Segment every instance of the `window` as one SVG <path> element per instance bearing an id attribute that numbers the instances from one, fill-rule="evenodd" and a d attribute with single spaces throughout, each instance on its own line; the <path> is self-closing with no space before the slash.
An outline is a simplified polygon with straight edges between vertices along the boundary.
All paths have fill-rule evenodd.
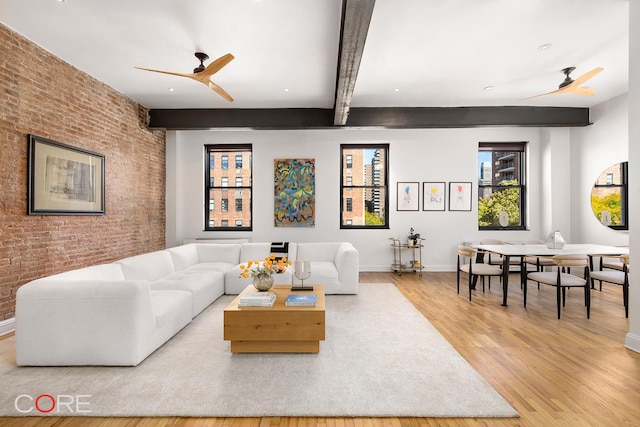
<path id="1" fill-rule="evenodd" d="M 252 231 L 252 146 L 248 144 L 216 144 L 214 145 L 205 145 L 205 231 Z M 234 159 L 236 170 L 236 176 L 230 181 L 228 175 L 229 159 Z"/>
<path id="2" fill-rule="evenodd" d="M 521 230 L 526 229 L 526 184 L 525 180 L 526 150 L 527 146 L 525 142 L 495 143 L 480 142 L 478 152 L 478 225 L 480 230 Z"/>
<path id="3" fill-rule="evenodd" d="M 340 207 L 341 211 L 340 224 L 340 229 L 363 229 L 378 228 L 389 229 L 387 208 L 389 199 L 388 192 L 388 160 L 389 144 L 341 144 L 341 188 Z"/>

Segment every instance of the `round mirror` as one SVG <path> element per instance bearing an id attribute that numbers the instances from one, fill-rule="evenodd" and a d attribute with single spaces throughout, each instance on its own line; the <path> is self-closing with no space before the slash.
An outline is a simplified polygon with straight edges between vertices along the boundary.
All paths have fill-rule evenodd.
<path id="1" fill-rule="evenodd" d="M 628 193 L 627 189 L 628 177 L 628 162 L 623 162 L 612 165 L 601 173 L 597 178 L 593 186 L 591 193 L 591 205 L 593 213 L 601 224 L 616 230 L 628 230 L 627 214 L 628 204 Z"/>

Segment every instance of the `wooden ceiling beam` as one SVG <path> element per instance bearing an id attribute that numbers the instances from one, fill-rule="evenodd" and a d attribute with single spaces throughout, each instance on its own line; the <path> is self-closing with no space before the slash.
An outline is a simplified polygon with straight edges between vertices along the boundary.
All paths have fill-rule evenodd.
<path id="1" fill-rule="evenodd" d="M 334 125 L 343 127 L 347 122 L 351 101 L 370 23 L 374 7 L 375 0 L 343 0 L 343 7 L 340 40 L 339 57 L 336 87 L 336 96 L 334 110 Z"/>

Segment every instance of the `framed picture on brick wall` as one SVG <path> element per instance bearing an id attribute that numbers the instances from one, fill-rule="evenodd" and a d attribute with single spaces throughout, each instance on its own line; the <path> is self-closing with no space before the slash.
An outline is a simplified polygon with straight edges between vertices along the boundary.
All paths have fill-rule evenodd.
<path id="1" fill-rule="evenodd" d="M 105 211 L 105 159 L 103 155 L 33 135 L 28 135 L 28 215 L 103 215 Z"/>

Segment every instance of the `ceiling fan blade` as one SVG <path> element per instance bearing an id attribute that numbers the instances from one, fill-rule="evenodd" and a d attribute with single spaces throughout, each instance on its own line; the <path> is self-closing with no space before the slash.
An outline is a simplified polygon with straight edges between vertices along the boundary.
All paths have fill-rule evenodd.
<path id="1" fill-rule="evenodd" d="M 549 92 L 528 97 L 522 98 L 519 100 L 525 100 L 535 98 L 552 94 L 564 92 L 566 91 L 565 88 L 561 88 L 563 89 L 559 89 Z"/>
<path id="2" fill-rule="evenodd" d="M 194 74 L 189 73 L 189 74 L 184 73 L 180 73 L 167 71 L 152 69 L 140 67 L 134 67 L 134 68 L 142 70 L 171 75 L 186 77 L 194 79 Z"/>
<path id="3" fill-rule="evenodd" d="M 209 77 L 217 72 L 226 65 L 234 59 L 234 56 L 229 53 L 222 56 L 217 59 L 211 63 L 206 67 L 204 71 L 197 74 L 202 75 Z"/>
<path id="4" fill-rule="evenodd" d="M 564 93 L 568 92 L 580 95 L 587 96 L 591 96 L 595 95 L 595 91 L 591 88 L 581 87 L 580 85 L 584 83 L 598 74 L 604 70 L 602 67 L 598 67 L 584 74 L 569 84 L 553 91 L 529 97 L 520 99 L 520 100 L 524 100 L 557 93 Z"/>
<path id="5" fill-rule="evenodd" d="M 576 87 L 572 87 L 565 91 L 580 95 L 587 96 L 591 96 L 595 95 L 595 91 L 593 89 L 586 87 L 574 86 Z"/>
<path id="6" fill-rule="evenodd" d="M 575 86 L 575 87 L 579 86 L 595 76 L 600 73 L 603 69 L 602 67 L 598 67 L 584 74 L 576 79 L 569 85 L 567 86 Z"/>
<path id="7" fill-rule="evenodd" d="M 234 100 L 226 91 L 216 84 L 211 81 L 209 81 L 207 85 L 210 88 L 219 95 L 223 98 L 229 102 L 234 102 Z"/>

